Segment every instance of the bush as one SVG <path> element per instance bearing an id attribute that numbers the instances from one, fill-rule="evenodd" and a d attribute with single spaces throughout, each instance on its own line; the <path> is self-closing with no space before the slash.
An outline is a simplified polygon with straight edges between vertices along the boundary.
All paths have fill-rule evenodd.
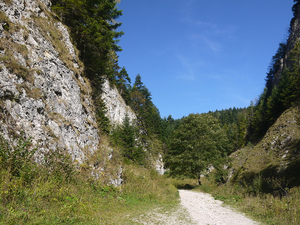
<path id="1" fill-rule="evenodd" d="M 37 148 L 32 149 L 32 144 L 30 138 L 26 140 L 23 133 L 17 141 L 16 138 L 13 142 L 17 143 L 14 145 L 10 144 L 1 134 L 0 137 L 0 168 L 7 170 L 11 173 L 12 176 L 18 177 L 22 177 L 25 181 L 29 181 L 34 175 L 37 171 L 37 167 L 33 160 L 34 155 L 37 150 Z"/>

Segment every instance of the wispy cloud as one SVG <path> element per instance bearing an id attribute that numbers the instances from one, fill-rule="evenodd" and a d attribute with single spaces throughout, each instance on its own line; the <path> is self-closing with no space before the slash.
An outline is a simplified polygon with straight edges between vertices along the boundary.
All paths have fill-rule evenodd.
<path id="1" fill-rule="evenodd" d="M 186 14 L 181 20 L 181 21 L 194 28 L 196 27 L 201 29 L 201 31 L 206 32 L 211 34 L 220 35 L 226 35 L 230 36 L 234 34 L 235 33 L 237 28 L 236 25 L 232 24 L 229 24 L 225 26 L 223 25 L 221 26 L 215 23 L 207 21 L 197 20 L 193 19 L 190 15 Z"/>
<path id="2" fill-rule="evenodd" d="M 213 80 L 222 81 L 223 77 L 220 75 L 207 75 L 206 78 L 213 79 Z"/>
<path id="3" fill-rule="evenodd" d="M 205 37 L 204 35 L 201 37 L 204 42 L 208 48 L 209 48 L 214 52 L 218 52 L 222 50 L 222 45 L 218 42 L 211 39 L 207 37 Z"/>
<path id="4" fill-rule="evenodd" d="M 196 46 L 200 44 L 205 46 L 209 49 L 214 53 L 221 52 L 225 47 L 224 41 L 234 39 L 235 37 L 237 27 L 235 25 L 231 24 L 226 25 L 222 24 L 222 25 L 214 23 L 209 21 L 205 21 L 197 19 L 193 19 L 193 16 L 189 14 L 185 14 L 181 21 L 186 24 L 190 28 L 189 33 L 190 31 L 189 38 L 192 45 Z"/>
<path id="5" fill-rule="evenodd" d="M 176 55 L 179 60 L 184 68 L 185 68 L 185 72 L 181 73 L 178 75 L 177 76 L 178 79 L 182 79 L 191 81 L 195 80 L 195 71 L 199 66 L 203 66 L 204 64 L 204 62 L 202 61 L 198 61 L 192 62 L 187 58 L 181 55 L 178 54 Z"/>

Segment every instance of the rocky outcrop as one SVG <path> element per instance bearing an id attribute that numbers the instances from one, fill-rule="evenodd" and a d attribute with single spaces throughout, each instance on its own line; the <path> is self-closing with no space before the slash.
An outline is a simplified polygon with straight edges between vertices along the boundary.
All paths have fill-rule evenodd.
<path id="1" fill-rule="evenodd" d="M 290 53 L 293 49 L 298 41 L 300 41 L 300 10 L 299 3 L 297 3 L 293 6 L 294 16 L 290 22 L 289 35 L 289 36 L 287 40 L 285 49 L 283 57 L 280 59 L 280 63 L 279 68 L 274 77 L 274 85 L 277 85 L 279 82 L 284 68 L 288 68 L 292 66 L 292 62 L 289 59 L 289 55 Z"/>
<path id="2" fill-rule="evenodd" d="M 136 116 L 135 114 L 129 106 L 127 106 L 125 102 L 119 93 L 115 86 L 111 86 L 108 81 L 107 79 L 102 86 L 102 92 L 103 90 L 102 96 L 107 108 L 106 115 L 109 119 L 112 124 L 118 125 L 122 124 L 126 114 L 128 115 L 128 116 L 131 121 L 136 120 Z"/>
<path id="3" fill-rule="evenodd" d="M 82 76 L 83 66 L 79 60 L 77 51 L 73 46 L 70 39 L 68 29 L 60 22 L 56 20 L 50 9 L 51 4 L 50 0 L 7 0 L 0 2 L 0 134 L 13 142 L 13 137 L 23 134 L 32 140 L 33 146 L 38 148 L 36 155 L 37 160 L 42 159 L 43 153 L 60 149 L 67 151 L 71 156 L 73 160 L 82 163 L 94 153 L 100 155 L 102 161 L 96 163 L 93 174 L 102 179 L 107 179 L 107 183 L 118 187 L 122 182 L 122 168 L 120 162 L 108 169 L 107 163 L 113 156 L 114 151 L 109 145 L 109 141 L 100 143 L 91 94 L 91 87 L 88 80 Z M 121 125 L 127 114 L 131 121 L 136 120 L 136 116 L 129 106 L 127 106 L 117 89 L 106 80 L 102 86 L 102 98 L 107 108 L 106 115 L 112 124 Z M 164 170 L 161 154 L 156 158 L 152 156 L 153 166 L 162 174 Z"/>
<path id="4" fill-rule="evenodd" d="M 24 133 L 27 137 L 31 137 L 34 145 L 38 147 L 40 151 L 47 151 L 59 148 L 67 150 L 74 160 L 82 162 L 86 151 L 92 152 L 97 150 L 99 142 L 98 132 L 90 93 L 91 89 L 87 80 L 81 77 L 81 68 L 67 30 L 60 22 L 54 20 L 49 9 L 51 3 L 47 0 L 42 1 L 34 0 L 13 0 L 0 3 L 1 14 L 0 35 L 0 64 L 1 68 L 0 77 L 0 132 L 7 138 Z"/>
<path id="5" fill-rule="evenodd" d="M 233 182 L 244 180 L 248 182 L 256 176 L 261 176 L 265 178 L 270 177 L 283 177 L 287 180 L 290 180 L 292 185 L 299 184 L 300 178 L 299 172 L 300 152 L 299 146 L 300 142 L 300 128 L 297 122 L 299 112 L 299 108 L 290 108 L 284 112 L 268 130 L 266 134 L 260 142 L 254 146 L 249 146 L 239 150 L 231 154 L 232 166 L 229 170 L 229 177 Z"/>

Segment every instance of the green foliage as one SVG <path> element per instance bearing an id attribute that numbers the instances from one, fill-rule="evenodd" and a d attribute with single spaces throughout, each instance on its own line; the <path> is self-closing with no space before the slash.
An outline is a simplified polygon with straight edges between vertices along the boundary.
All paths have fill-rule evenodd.
<path id="1" fill-rule="evenodd" d="M 169 147 L 171 138 L 172 138 L 173 133 L 175 129 L 177 129 L 180 124 L 182 120 L 180 119 L 176 119 L 178 120 L 173 119 L 171 115 L 168 116 L 168 117 L 161 120 L 161 127 L 162 133 L 161 131 L 162 140 L 165 146 L 165 153 Z"/>
<path id="2" fill-rule="evenodd" d="M 251 134 L 250 140 L 257 141 L 264 135 L 267 130 L 277 119 L 284 111 L 299 102 L 300 92 L 299 86 L 300 84 L 300 78 L 299 76 L 300 68 L 299 64 L 300 60 L 300 44 L 298 41 L 295 46 L 288 56 L 288 61 L 290 62 L 290 66 L 282 69 L 280 65 L 280 61 L 283 56 L 285 52 L 286 45 L 280 44 L 279 48 L 276 54 L 273 58 L 270 68 L 270 71 L 267 76 L 266 83 L 266 87 L 263 93 L 261 94 L 254 110 L 254 114 L 251 120 L 251 124 L 249 128 L 249 131 Z M 275 81 L 275 73 L 277 76 L 281 75 L 279 81 Z"/>
<path id="3" fill-rule="evenodd" d="M 130 121 L 130 119 L 126 113 L 125 116 L 122 126 L 117 126 L 114 130 L 112 134 L 115 144 L 116 144 L 121 147 L 121 153 L 124 159 L 124 162 L 128 164 L 132 163 L 141 165 L 145 165 L 146 161 L 146 155 L 141 144 L 139 142 L 140 137 L 139 136 L 139 131 L 137 127 L 135 126 L 133 121 Z"/>
<path id="4" fill-rule="evenodd" d="M 106 116 L 106 112 L 107 108 L 104 101 L 103 100 L 100 94 L 96 92 L 96 93 L 94 97 L 95 101 L 94 99 L 95 113 L 96 119 L 99 130 L 106 134 L 108 134 L 110 131 L 110 122 L 108 118 Z"/>
<path id="5" fill-rule="evenodd" d="M 44 154 L 44 156 L 43 167 L 46 168 L 54 179 L 59 182 L 67 181 L 71 181 L 73 179 L 76 172 L 70 155 L 65 153 L 62 149 L 57 149 L 54 151 L 50 151 Z"/>
<path id="6" fill-rule="evenodd" d="M 209 112 L 209 114 L 211 114 L 220 120 L 220 123 L 223 128 L 226 132 L 229 143 L 229 148 L 231 152 L 232 152 L 239 148 L 244 146 L 245 144 L 246 139 L 247 135 L 247 131 L 250 120 L 250 116 L 251 106 L 247 108 L 231 108 L 219 111 L 217 110 L 214 112 Z"/>
<path id="7" fill-rule="evenodd" d="M 109 60 L 109 54 L 111 50 L 116 51 L 122 50 L 117 46 L 118 38 L 124 33 L 116 31 L 120 26 L 122 24 L 115 22 L 115 19 L 122 15 L 122 12 L 116 8 L 116 2 L 113 0 L 85 0 L 81 1 L 73 0 L 52 0 L 52 8 L 62 20 L 70 29 L 72 38 L 80 52 L 80 57 L 85 66 L 86 73 L 95 83 L 99 83 L 99 78 L 105 74 L 107 68 L 107 64 Z"/>
<path id="8" fill-rule="evenodd" d="M 32 149 L 31 143 L 30 139 L 26 140 L 23 134 L 16 140 L 13 141 L 17 144 L 12 145 L 0 134 L 0 169 L 5 169 L 9 171 L 14 176 L 18 177 L 22 177 L 26 180 L 28 180 L 37 172 L 36 167 L 33 161 L 33 156 L 38 149 Z"/>
<path id="9" fill-rule="evenodd" d="M 160 139 L 161 137 L 161 119 L 159 111 L 153 103 L 151 99 L 151 94 L 148 88 L 143 84 L 141 80 L 141 76 L 138 74 L 135 79 L 135 82 L 131 90 L 131 107 L 137 116 L 138 124 L 141 129 L 145 135 L 151 136 L 152 135 L 158 135 Z"/>
<path id="10" fill-rule="evenodd" d="M 157 203 L 161 206 L 168 204 L 176 204 L 178 196 L 177 192 L 174 186 L 167 180 L 163 176 L 159 176 L 156 171 L 146 169 L 139 166 L 125 166 L 123 175 L 124 181 L 122 187 L 115 188 L 110 186 L 104 185 L 101 180 L 96 180 L 92 178 L 90 169 L 76 171 L 72 164 L 68 155 L 59 150 L 46 153 L 43 164 L 35 164 L 32 160 L 33 151 L 30 150 L 30 139 L 26 139 L 22 136 L 18 139 L 14 141 L 17 145 L 11 145 L 0 135 L 0 151 L 1 155 L 0 168 L 0 224 L 99 224 L 99 221 L 104 224 L 128 224 L 132 223 L 131 218 L 148 211 L 150 207 L 157 207 Z M 24 174 L 29 173 L 34 167 L 35 173 L 30 173 L 30 179 L 25 179 Z M 29 163 L 32 167 L 21 166 Z"/>
<path id="11" fill-rule="evenodd" d="M 190 114 L 188 117 L 184 118 L 182 122 L 174 132 L 174 134 L 170 143 L 170 148 L 166 157 L 166 167 L 171 170 L 171 175 L 182 174 L 186 176 L 197 176 L 199 179 L 200 174 L 206 171 L 212 165 L 224 164 L 224 159 L 228 152 L 228 140 L 225 131 L 221 127 L 219 121 L 211 115 L 207 114 Z"/>
<path id="12" fill-rule="evenodd" d="M 125 101 L 127 105 L 130 105 L 131 101 L 130 95 L 131 85 L 130 87 L 131 80 L 124 66 L 120 71 L 121 72 L 118 72 L 116 84 L 117 87 L 119 92 Z"/>

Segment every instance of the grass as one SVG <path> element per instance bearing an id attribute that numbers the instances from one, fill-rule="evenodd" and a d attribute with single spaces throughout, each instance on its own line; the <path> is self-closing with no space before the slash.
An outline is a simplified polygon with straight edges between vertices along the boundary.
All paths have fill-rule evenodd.
<path id="1" fill-rule="evenodd" d="M 249 187 L 244 187 L 238 184 L 234 184 L 226 183 L 228 184 L 219 185 L 212 181 L 212 178 L 207 177 L 202 180 L 202 186 L 198 186 L 198 190 L 210 193 L 216 199 L 220 200 L 238 210 L 239 211 L 243 212 L 251 218 L 264 224 L 270 224 L 274 225 L 285 224 L 300 224 L 300 188 L 298 187 L 291 188 L 288 195 L 283 197 L 278 196 L 274 196 L 270 193 L 257 192 L 255 195 L 253 192 L 249 191 Z"/>
<path id="2" fill-rule="evenodd" d="M 216 175 L 214 171 L 202 179 L 202 186 L 194 186 L 196 190 L 203 191 L 211 194 L 214 198 L 222 201 L 239 211 L 243 212 L 251 218 L 264 224 L 276 225 L 283 224 L 300 224 L 300 176 L 299 172 L 300 166 L 299 150 L 300 142 L 300 126 L 295 122 L 299 113 L 297 108 L 291 108 L 283 113 L 279 119 L 269 129 L 264 138 L 254 146 L 248 146 L 235 152 L 230 157 L 232 158 L 229 173 L 233 176 L 224 184 L 216 182 Z M 176 186 L 187 186 L 193 188 L 193 185 L 188 185 L 183 182 Z"/>
<path id="3" fill-rule="evenodd" d="M 299 152 L 300 136 L 300 127 L 295 123 L 298 112 L 298 108 L 291 108 L 283 113 L 268 131 L 262 140 L 254 146 L 249 146 L 235 152 L 230 156 L 232 160 L 229 174 L 232 173 L 232 176 L 226 184 L 215 183 L 215 175 L 213 172 L 207 177 L 203 178 L 200 190 L 210 193 L 217 199 L 221 200 L 239 210 L 245 213 L 256 220 L 266 224 L 300 224 L 300 176 L 299 172 L 300 164 Z"/>
<path id="4" fill-rule="evenodd" d="M 19 145 L 11 147 L 10 144 L 1 137 L 0 146 L 1 153 L 0 168 L 0 224 L 115 224 L 132 224 L 132 219 L 146 212 L 150 209 L 162 206 L 172 206 L 177 204 L 178 192 L 169 179 L 159 175 L 155 171 L 136 166 L 128 165 L 123 168 L 123 177 L 124 181 L 122 186 L 118 187 L 107 186 L 99 180 L 95 180 L 90 174 L 91 171 L 85 168 L 76 170 L 67 156 L 60 151 L 47 154 L 45 162 L 38 165 L 32 161 L 34 153 L 30 141 L 20 137 Z M 26 160 L 18 161 L 24 153 Z"/>
<path id="5" fill-rule="evenodd" d="M 2 213 L 0 219 L 1 223 L 10 224 L 20 224 L 24 223 L 37 224 L 59 224 L 63 223 L 78 224 L 121 224 L 125 221 L 139 214 L 147 211 L 152 207 L 162 204 L 175 204 L 176 200 L 176 188 L 166 188 L 164 185 L 164 180 L 152 178 L 151 183 L 149 177 L 145 178 L 141 185 L 136 183 L 142 174 L 149 176 L 148 171 L 142 171 L 140 175 L 133 175 L 132 168 L 125 172 L 127 179 L 125 184 L 120 188 L 115 188 L 108 186 L 103 186 L 98 181 L 86 180 L 81 177 L 73 177 L 74 181 L 57 181 L 55 177 L 47 177 L 41 173 L 29 184 L 24 184 L 20 178 L 12 178 L 7 171 L 2 170 L 0 174 L 1 184 L 0 190 L 2 203 L 0 209 Z M 133 170 L 140 170 L 137 167 Z"/>

